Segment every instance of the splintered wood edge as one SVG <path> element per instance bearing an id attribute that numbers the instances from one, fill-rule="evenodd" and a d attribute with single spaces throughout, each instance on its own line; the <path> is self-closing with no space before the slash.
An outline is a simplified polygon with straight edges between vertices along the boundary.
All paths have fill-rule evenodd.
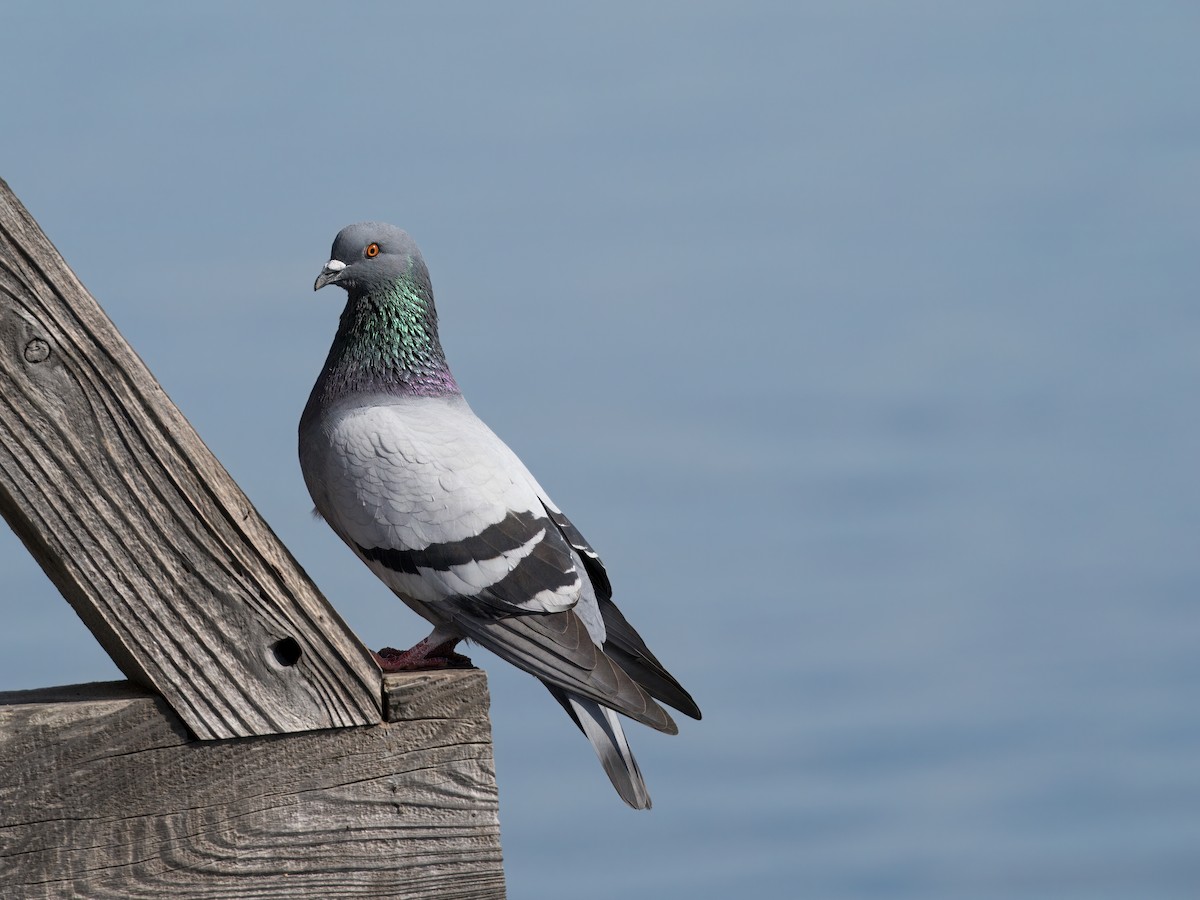
<path id="1" fill-rule="evenodd" d="M 9 691 L 0 691 L 0 707 L 23 705 L 83 702 L 95 702 L 152 699 L 158 696 L 155 692 L 130 681 L 107 681 Z"/>
<path id="2" fill-rule="evenodd" d="M 488 716 L 490 711 L 490 698 L 485 671 L 476 668 L 389 673 L 382 678 L 382 703 L 385 722 L 393 723 L 434 716 L 448 718 Z M 159 694 L 129 681 L 108 681 L 0 692 L 0 707 L 39 704 L 158 700 Z"/>
<path id="3" fill-rule="evenodd" d="M 396 722 L 433 715 L 448 718 L 465 718 L 481 715 L 487 718 L 491 707 L 485 671 L 476 668 L 393 673 L 385 674 L 383 680 L 383 712 L 385 721 Z"/>

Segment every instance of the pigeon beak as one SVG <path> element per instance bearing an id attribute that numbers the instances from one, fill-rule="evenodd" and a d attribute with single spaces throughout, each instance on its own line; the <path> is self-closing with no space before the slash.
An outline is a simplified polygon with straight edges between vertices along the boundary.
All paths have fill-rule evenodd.
<path id="1" fill-rule="evenodd" d="M 318 290 L 328 284 L 337 282 L 341 273 L 346 267 L 346 263 L 333 259 L 326 263 L 316 280 L 314 286 L 314 291 Z"/>

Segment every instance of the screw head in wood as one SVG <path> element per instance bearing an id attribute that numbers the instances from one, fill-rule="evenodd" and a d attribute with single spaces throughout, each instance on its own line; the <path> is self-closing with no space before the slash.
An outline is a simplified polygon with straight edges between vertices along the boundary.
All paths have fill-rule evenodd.
<path id="1" fill-rule="evenodd" d="M 48 342 L 41 338 L 33 338 L 26 345 L 24 349 L 24 358 L 31 363 L 39 363 L 44 361 L 50 357 L 50 346 Z"/>

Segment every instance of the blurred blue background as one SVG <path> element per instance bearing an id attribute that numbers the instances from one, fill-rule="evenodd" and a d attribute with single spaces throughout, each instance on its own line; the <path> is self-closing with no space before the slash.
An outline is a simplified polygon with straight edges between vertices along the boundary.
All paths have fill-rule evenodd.
<path id="1" fill-rule="evenodd" d="M 674 739 L 630 727 L 656 809 L 637 815 L 619 803 L 583 740 L 536 682 L 476 650 L 490 677 L 506 865 L 511 897 L 1151 898 L 1200 897 L 1200 485 L 1200 245 L 1200 6 L 1186 2 L 608 3 L 588 6 L 551 3 L 433 4 L 6 4 L 0 14 L 0 177 L 5 178 L 215 452 L 367 644 L 411 644 L 426 631 L 310 513 L 295 457 L 295 424 L 334 331 L 341 294 L 310 290 L 340 226 L 379 217 L 411 230 L 431 266 L 448 356 L 475 409 L 512 445 L 607 560 L 621 605 L 706 712 Z M 0 529 L 5 628 L 0 635 L 0 690 L 114 678 L 119 674 L 10 532 Z"/>

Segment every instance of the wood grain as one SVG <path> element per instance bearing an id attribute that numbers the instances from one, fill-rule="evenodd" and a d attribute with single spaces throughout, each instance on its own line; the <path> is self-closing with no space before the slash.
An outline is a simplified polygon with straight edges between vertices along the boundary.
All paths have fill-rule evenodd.
<path id="1" fill-rule="evenodd" d="M 126 682 L 0 694 L 0 891 L 5 898 L 356 898 L 492 900 L 505 896 L 485 677 L 477 669 L 387 676 L 390 722 L 378 726 L 207 742 L 193 741 L 162 699 Z"/>
<path id="2" fill-rule="evenodd" d="M 375 723 L 380 720 L 380 674 L 370 655 L 323 597 L 164 392 L 4 182 L 0 180 L 0 511 L 127 678 L 161 694 L 194 735 L 205 740 Z"/>

